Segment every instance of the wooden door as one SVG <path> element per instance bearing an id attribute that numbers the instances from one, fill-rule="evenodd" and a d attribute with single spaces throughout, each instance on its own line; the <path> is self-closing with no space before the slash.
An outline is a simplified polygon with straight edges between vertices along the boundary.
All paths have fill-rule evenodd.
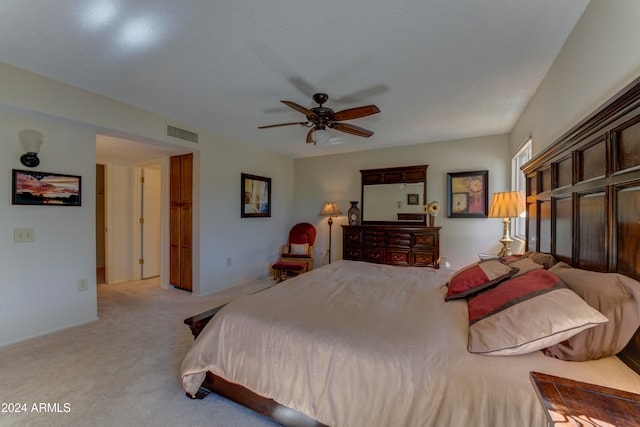
<path id="1" fill-rule="evenodd" d="M 193 154 L 171 157 L 170 162 L 170 284 L 181 289 L 192 291 L 192 174 Z"/>

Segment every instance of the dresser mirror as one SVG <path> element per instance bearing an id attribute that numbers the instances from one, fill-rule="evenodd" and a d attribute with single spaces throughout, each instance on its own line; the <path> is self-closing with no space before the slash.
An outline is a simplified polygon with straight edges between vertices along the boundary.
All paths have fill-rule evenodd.
<path id="1" fill-rule="evenodd" d="M 361 170 L 361 216 L 363 225 L 382 224 L 399 224 L 426 225 L 426 217 L 423 212 L 423 207 L 427 201 L 427 165 L 414 166 Z"/>

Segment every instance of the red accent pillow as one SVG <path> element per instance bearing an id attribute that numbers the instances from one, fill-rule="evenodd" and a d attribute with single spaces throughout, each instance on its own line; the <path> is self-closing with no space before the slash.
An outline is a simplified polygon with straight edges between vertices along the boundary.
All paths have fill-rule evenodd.
<path id="1" fill-rule="evenodd" d="M 510 277 L 516 273 L 518 269 L 507 265 L 499 259 L 488 259 L 465 267 L 457 271 L 450 279 L 448 283 L 448 291 L 445 301 L 464 298 L 471 296 L 493 286 Z"/>

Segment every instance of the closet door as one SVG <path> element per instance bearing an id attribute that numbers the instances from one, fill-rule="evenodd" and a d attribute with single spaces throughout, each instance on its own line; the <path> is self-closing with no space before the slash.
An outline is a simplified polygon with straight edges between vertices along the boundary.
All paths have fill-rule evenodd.
<path id="1" fill-rule="evenodd" d="M 170 284 L 178 288 L 190 291 L 192 290 L 192 174 L 193 154 L 171 157 L 170 166 Z"/>

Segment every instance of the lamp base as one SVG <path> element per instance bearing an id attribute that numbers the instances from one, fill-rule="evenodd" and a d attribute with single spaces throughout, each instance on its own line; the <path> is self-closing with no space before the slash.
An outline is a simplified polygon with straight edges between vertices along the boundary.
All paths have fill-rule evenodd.
<path id="1" fill-rule="evenodd" d="M 512 255 L 511 243 L 513 242 L 509 234 L 509 218 L 503 218 L 503 236 L 499 241 L 503 246 L 501 250 L 498 254 L 498 256 L 503 257 Z"/>
<path id="2" fill-rule="evenodd" d="M 329 232 L 329 247 L 327 252 L 328 258 L 328 262 L 330 265 L 331 261 L 331 240 L 332 234 L 331 227 L 332 229 L 333 220 L 331 216 L 328 218 Z"/>
<path id="3" fill-rule="evenodd" d="M 507 242 L 502 239 L 500 241 L 503 245 L 503 247 L 499 253 L 498 254 L 499 257 L 511 256 L 512 254 L 511 244 L 512 240 L 511 240 Z"/>

